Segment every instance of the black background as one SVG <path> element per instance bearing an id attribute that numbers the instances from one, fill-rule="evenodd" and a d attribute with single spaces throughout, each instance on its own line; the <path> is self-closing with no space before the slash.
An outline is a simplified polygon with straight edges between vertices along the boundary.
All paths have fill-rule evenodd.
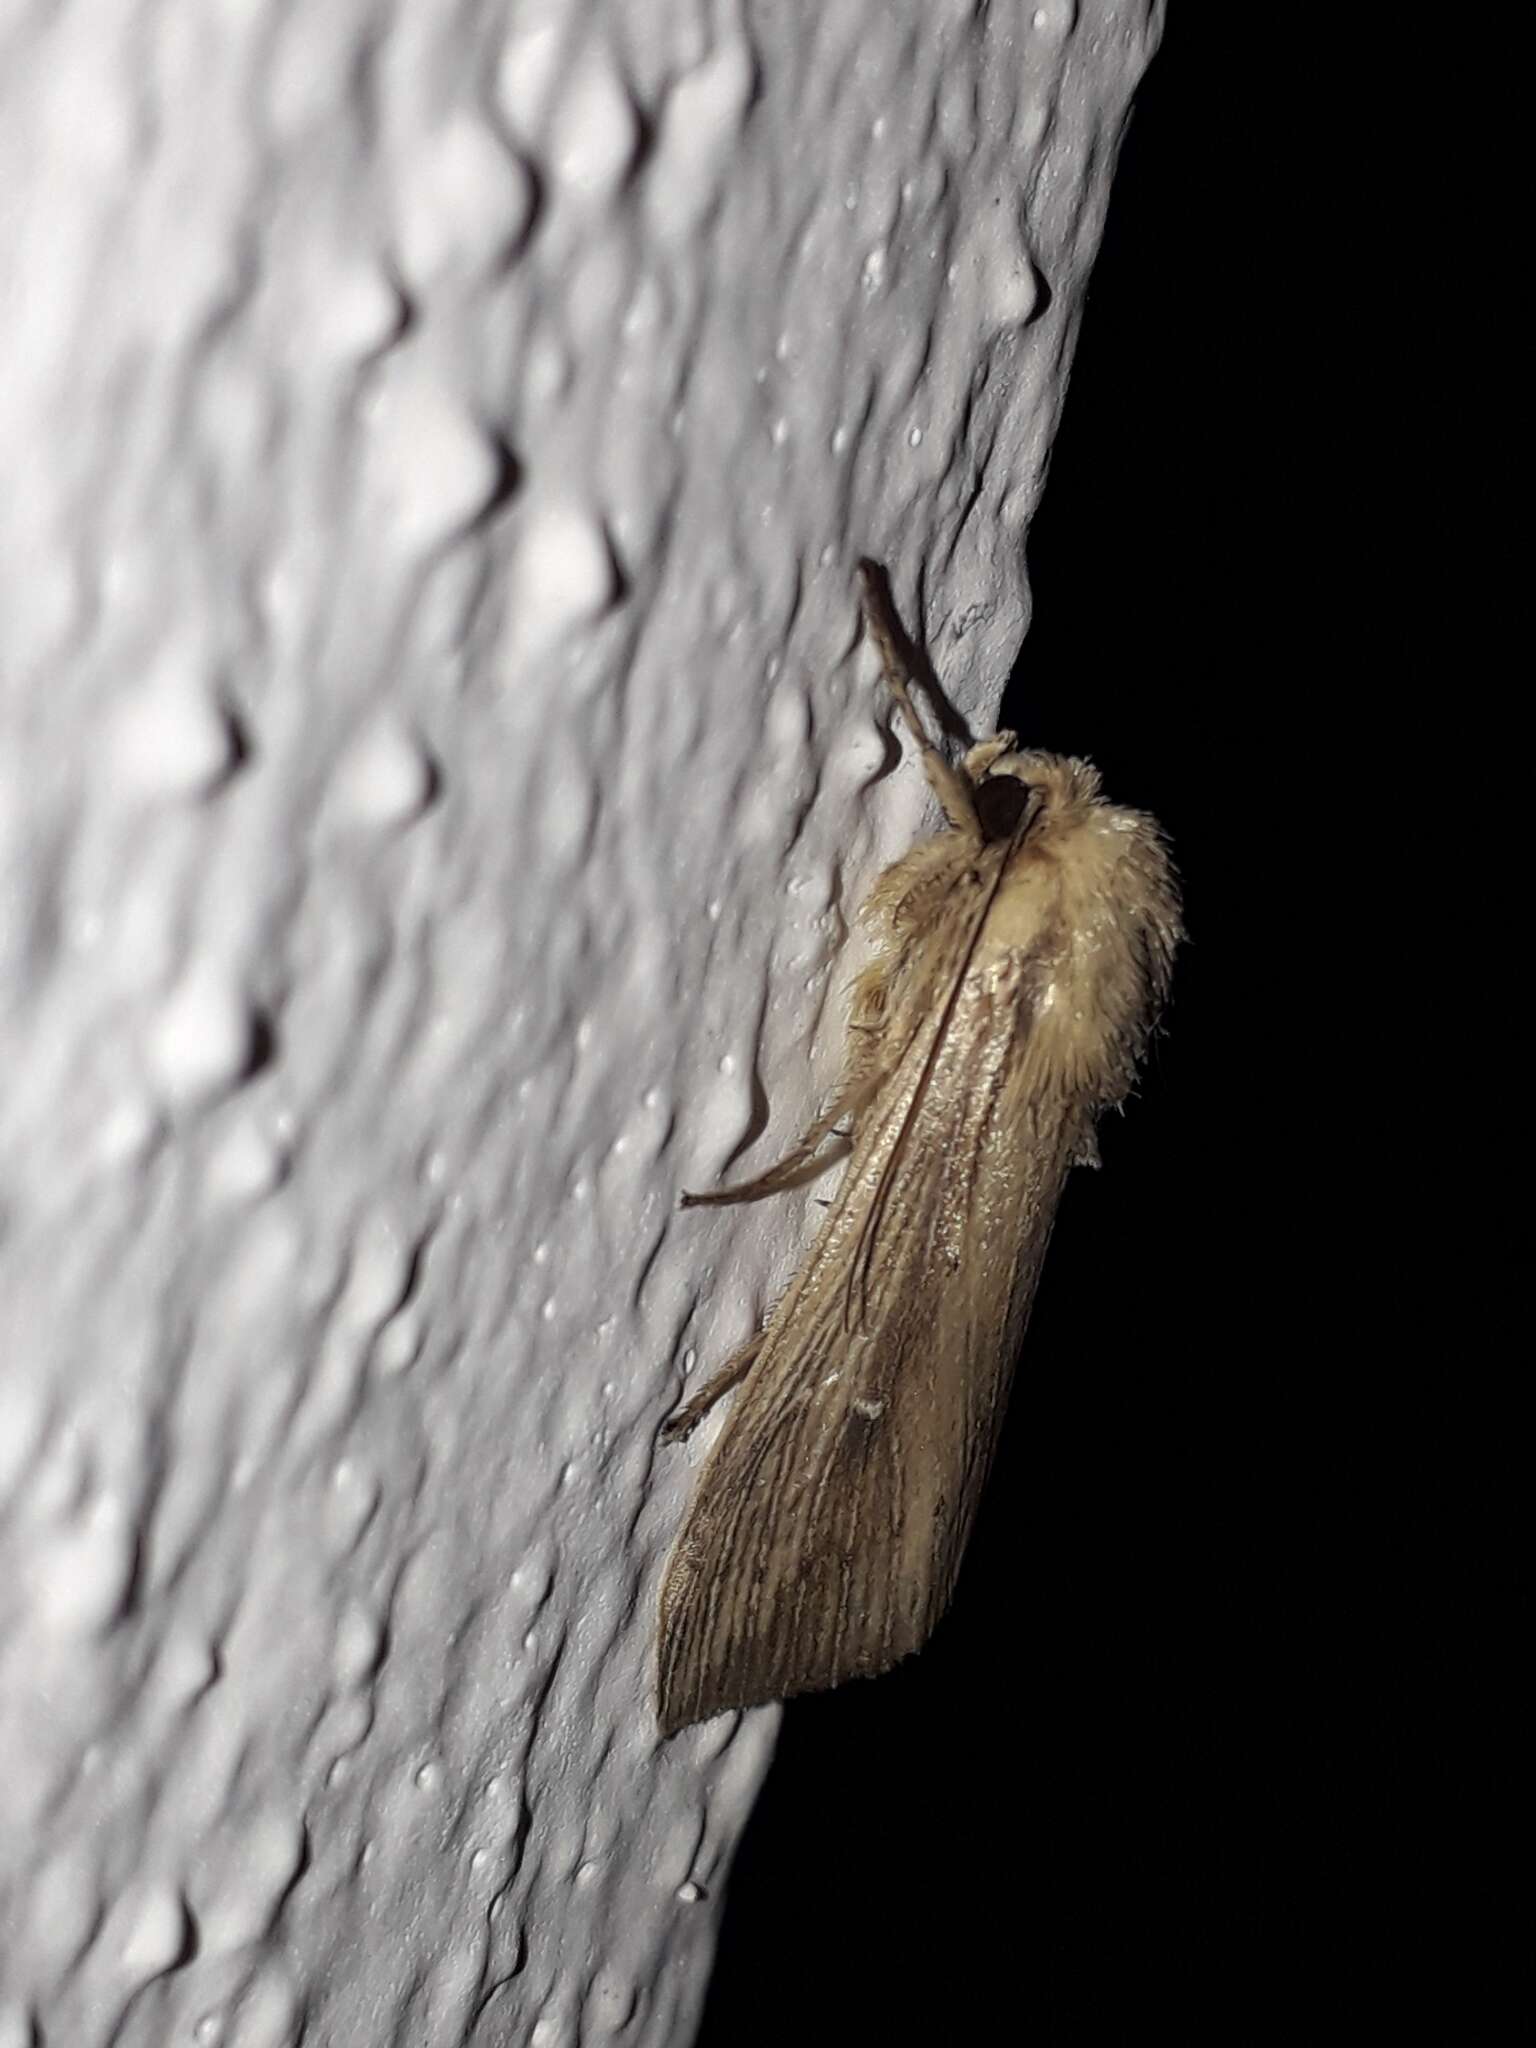
<path id="1" fill-rule="evenodd" d="M 1184 873 L 1189 931 L 1168 1019 L 1137 1098 L 1103 1130 L 1104 1171 L 1073 1176 L 1051 1248 L 1000 1453 L 952 1611 L 925 1652 L 882 1679 L 789 1704 L 775 1763 L 733 1869 L 700 2045 L 1141 2040 L 1153 2029 L 1186 2043 L 1375 2037 L 1391 2023 L 1461 2026 L 1502 1949 L 1492 1906 L 1457 1990 L 1448 1929 L 1487 1874 L 1446 1853 L 1446 1813 L 1503 1796 L 1450 1723 L 1483 1595 L 1457 1577 L 1446 1422 L 1455 1380 L 1415 1360 L 1377 1292 L 1380 1218 L 1365 1172 L 1393 1103 L 1404 988 L 1381 909 L 1422 829 L 1422 792 L 1387 775 L 1356 729 L 1387 726 L 1425 680 L 1411 606 L 1377 607 L 1380 478 L 1369 446 L 1370 384 L 1390 371 L 1355 334 L 1322 240 L 1365 233 L 1350 196 L 1323 210 L 1292 174 L 1322 116 L 1298 75 L 1279 94 L 1254 11 L 1176 3 L 1125 142 L 1046 492 L 1028 543 L 1035 616 L 1002 716 L 1029 744 L 1092 756 L 1111 795 L 1161 817 Z M 1397 1308 L 1421 1288 L 1409 1249 L 1387 1247 Z"/>

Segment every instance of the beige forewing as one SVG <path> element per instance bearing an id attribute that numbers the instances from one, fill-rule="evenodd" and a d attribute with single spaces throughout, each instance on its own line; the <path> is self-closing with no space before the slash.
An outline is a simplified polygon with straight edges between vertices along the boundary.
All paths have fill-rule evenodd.
<path id="1" fill-rule="evenodd" d="M 1064 1175 L 1084 1140 L 1082 1105 L 1040 1070 L 1045 1035 L 1035 1028 L 1050 983 L 1044 955 L 1055 888 L 1046 870 L 1026 880 L 1040 900 L 1021 911 L 1007 843 L 968 854 L 954 842 L 960 912 L 932 923 L 933 957 L 900 962 L 884 1027 L 895 1061 L 860 1126 L 850 1162 L 819 1240 L 771 1320 L 763 1345 L 702 1476 L 663 1585 L 660 1637 L 660 1720 L 667 1731 L 725 1709 L 788 1696 L 881 1671 L 923 1643 L 948 1601 L 995 1441 L 1012 1365 Z M 988 948 L 1002 881 L 1009 879 L 1011 944 Z"/>
<path id="2" fill-rule="evenodd" d="M 855 990 L 848 1060 L 837 1104 L 856 1121 L 852 1155 L 821 1236 L 771 1318 L 700 1482 L 662 1584 L 658 1703 L 664 1732 L 715 1713 L 875 1674 L 923 1643 L 947 1603 L 975 1512 L 1063 1179 L 1073 1162 L 1092 1157 L 1097 1113 L 1125 1095 L 1164 994 L 1180 929 L 1177 891 L 1160 835 L 1150 818 L 1103 803 L 1088 765 L 1046 755 L 1008 755 L 995 769 L 1034 792 L 1011 835 L 984 843 L 958 828 L 923 843 L 879 877 L 866 908 L 878 951 Z M 718 1199 L 747 1199 L 785 1183 L 783 1166 Z M 795 1168 L 814 1146 L 808 1141 L 784 1163 Z"/>

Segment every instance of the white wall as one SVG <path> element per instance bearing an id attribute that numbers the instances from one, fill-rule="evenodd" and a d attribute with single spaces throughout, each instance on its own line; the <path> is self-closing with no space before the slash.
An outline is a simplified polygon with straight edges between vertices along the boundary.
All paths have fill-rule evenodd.
<path id="1" fill-rule="evenodd" d="M 1161 27 L 1158 3 L 512 0 L 14 4 L 0 27 L 0 1472 L 0 2047 L 686 2043 L 702 1996 L 725 1868 L 770 1751 L 778 1709 L 655 1744 L 647 1687 L 656 1578 L 701 1449 L 655 1446 L 686 1369 L 708 1370 L 752 1325 L 813 1226 L 808 1203 L 680 1217 L 679 1187 L 709 1183 L 768 1117 L 760 1158 L 789 1136 L 836 1065 L 846 923 L 877 863 L 904 847 L 925 813 L 921 777 L 892 759 L 866 653 L 854 660 L 853 559 L 883 558 L 960 706 L 986 725 L 1026 619 L 1022 561 L 1129 95 Z"/>

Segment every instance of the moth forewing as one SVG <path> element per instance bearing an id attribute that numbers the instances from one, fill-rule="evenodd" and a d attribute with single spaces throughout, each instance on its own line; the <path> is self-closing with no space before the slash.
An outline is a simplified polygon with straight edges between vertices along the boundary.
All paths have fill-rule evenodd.
<path id="1" fill-rule="evenodd" d="M 882 872 L 862 912 L 875 952 L 854 990 L 843 1079 L 831 1106 L 776 1168 L 706 1199 L 744 1202 L 776 1192 L 810 1160 L 835 1125 L 852 1124 L 850 1156 L 822 1230 L 761 1333 L 673 1421 L 681 1435 L 738 1379 L 734 1410 L 708 1456 L 662 1583 L 658 1647 L 658 1713 L 663 1734 L 712 1715 L 877 1673 L 922 1645 L 947 1603 L 997 1439 L 1006 1392 L 1066 1171 L 1092 1154 L 1096 1116 L 1126 1093 L 1163 997 L 1181 925 L 1172 871 L 1156 824 L 1101 800 L 1097 773 L 1084 761 L 1014 751 L 1010 735 L 974 748 L 957 770 L 924 737 L 896 662 L 897 634 L 867 573 L 865 615 L 949 826 Z"/>

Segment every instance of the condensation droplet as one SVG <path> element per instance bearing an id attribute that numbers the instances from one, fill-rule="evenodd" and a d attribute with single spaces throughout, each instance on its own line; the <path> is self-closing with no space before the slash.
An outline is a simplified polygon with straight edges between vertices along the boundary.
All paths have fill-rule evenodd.
<path id="1" fill-rule="evenodd" d="M 380 1482 L 374 1475 L 351 1459 L 342 1458 L 334 1469 L 325 1504 L 325 1527 L 331 1546 L 338 1555 L 345 1555 L 357 1543 L 372 1517 L 380 1497 Z"/>
<path id="2" fill-rule="evenodd" d="M 402 1313 L 391 1320 L 380 1333 L 374 1348 L 374 1359 L 379 1374 L 392 1376 L 403 1372 L 415 1362 L 421 1351 L 422 1334 L 418 1320 L 409 1313 Z"/>
<path id="3" fill-rule="evenodd" d="M 384 378 L 368 409 L 370 478 L 389 514 L 394 534 L 404 551 L 417 556 L 439 546 L 469 525 L 496 498 L 504 483 L 504 452 L 457 395 L 417 366 Z"/>
<path id="4" fill-rule="evenodd" d="M 218 1676 L 218 1660 L 212 1644 L 204 1636 L 174 1633 L 166 1639 L 156 1667 L 156 1678 L 166 1703 L 173 1707 L 183 1707 L 198 1697 Z"/>
<path id="5" fill-rule="evenodd" d="M 138 1536 L 124 1501 L 110 1493 L 101 1493 L 41 1547 L 32 1586 L 38 1619 L 44 1626 L 63 1636 L 87 1637 L 106 1629 L 120 1615 L 132 1579 Z"/>
<path id="6" fill-rule="evenodd" d="M 460 111 L 429 140 L 415 142 L 411 179 L 401 181 L 395 196 L 399 211 L 402 262 L 409 281 L 432 281 L 451 268 L 479 270 L 498 262 L 521 244 L 533 217 L 536 194 L 530 169 L 506 145 L 489 122 Z"/>
<path id="7" fill-rule="evenodd" d="M 252 1121 L 246 1118 L 223 1135 L 207 1166 L 207 1189 L 213 1199 L 228 1202 L 251 1202 L 270 1192 L 281 1179 L 287 1164 L 285 1153 Z"/>
<path id="8" fill-rule="evenodd" d="M 185 1106 L 205 1103 L 234 1086 L 252 1065 L 257 1043 L 257 1019 L 228 970 L 212 962 L 197 964 L 165 1002 L 151 1029 L 147 1051 L 158 1082 L 171 1102 Z"/>
<path id="9" fill-rule="evenodd" d="M 410 1285 L 418 1246 L 414 1238 L 391 1215 L 379 1210 L 365 1217 L 353 1239 L 346 1289 L 337 1313 L 348 1326 L 361 1329 L 377 1328 L 402 1305 Z"/>
<path id="10" fill-rule="evenodd" d="M 378 1668 L 383 1649 L 384 1633 L 382 1621 L 375 1613 L 360 1605 L 352 1605 L 346 1610 L 337 1626 L 332 1653 L 332 1669 L 338 1683 L 346 1688 L 366 1683 Z"/>
<path id="11" fill-rule="evenodd" d="M 121 1959 L 126 1972 L 140 1985 L 172 1968 L 189 1950 L 191 1931 L 187 1909 L 178 1891 L 169 1885 L 153 1887 L 142 1900 L 122 1949 Z"/>
<path id="12" fill-rule="evenodd" d="M 122 782 L 145 796 L 171 799 L 196 797 L 215 787 L 234 765 L 237 753 L 232 722 L 190 652 L 166 653 L 157 671 L 131 694 L 117 718 L 110 742 L 110 763 Z"/>
<path id="13" fill-rule="evenodd" d="M 546 145 L 551 168 L 564 190 L 589 202 L 604 201 L 621 182 L 640 145 L 639 119 L 628 93 L 611 65 L 594 54 L 579 66 L 567 86 L 550 127 Z"/>
<path id="14" fill-rule="evenodd" d="M 103 1171 L 110 1172 L 144 1159 L 161 1127 L 161 1119 L 151 1104 L 140 1095 L 124 1096 L 104 1113 L 96 1134 L 95 1161 Z"/>
<path id="15" fill-rule="evenodd" d="M 376 264 L 348 260 L 326 264 L 317 274 L 306 304 L 306 327 L 320 356 L 355 363 L 374 355 L 399 332 L 405 313 L 404 301 L 395 280 Z"/>
<path id="16" fill-rule="evenodd" d="M 425 749 L 413 734 L 390 718 L 379 719 L 354 744 L 338 770 L 335 792 L 336 808 L 343 819 L 360 828 L 384 830 L 409 822 L 425 808 L 433 788 L 434 770 Z"/>

